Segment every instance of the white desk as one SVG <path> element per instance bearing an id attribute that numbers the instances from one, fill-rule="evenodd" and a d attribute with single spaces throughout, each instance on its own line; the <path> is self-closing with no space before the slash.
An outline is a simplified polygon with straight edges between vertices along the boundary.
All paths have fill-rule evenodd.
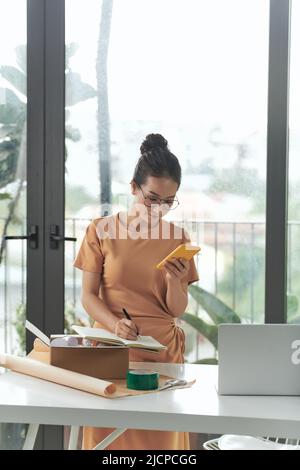
<path id="1" fill-rule="evenodd" d="M 300 397 L 240 396 L 218 396 L 216 389 L 217 377 L 217 366 L 204 365 L 143 363 L 130 363 L 131 368 L 141 368 L 154 369 L 164 374 L 184 378 L 197 378 L 196 382 L 191 388 L 166 391 L 139 396 L 114 399 L 108 399 L 17 373 L 10 372 L 0 376 L 0 422 L 31 423 L 25 447 L 32 449 L 39 424 L 60 425 L 73 425 L 69 448 L 74 448 L 79 427 L 83 425 L 117 428 L 116 432 L 98 447 L 103 448 L 128 428 L 155 430 L 172 430 L 221 434 L 225 433 L 300 438 Z"/>

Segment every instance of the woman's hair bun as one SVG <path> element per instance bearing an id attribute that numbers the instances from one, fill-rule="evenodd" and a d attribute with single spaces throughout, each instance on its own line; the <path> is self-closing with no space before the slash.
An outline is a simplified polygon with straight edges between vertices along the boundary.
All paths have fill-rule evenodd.
<path id="1" fill-rule="evenodd" d="M 160 134 L 148 134 L 145 139 L 141 145 L 140 150 L 142 155 L 145 152 L 149 151 L 156 148 L 167 149 L 168 147 L 168 141 Z"/>

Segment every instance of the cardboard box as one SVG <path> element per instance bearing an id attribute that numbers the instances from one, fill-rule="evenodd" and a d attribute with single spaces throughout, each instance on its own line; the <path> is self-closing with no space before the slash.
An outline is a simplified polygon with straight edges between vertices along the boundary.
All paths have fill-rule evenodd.
<path id="1" fill-rule="evenodd" d="M 89 347 L 80 346 L 76 347 L 58 347 L 50 345 L 50 363 L 55 366 L 101 379 L 125 379 L 129 366 L 129 348 L 117 346 Z"/>
<path id="2" fill-rule="evenodd" d="M 51 340 L 55 338 L 70 337 L 76 337 L 80 346 L 72 346 L 64 347 L 51 345 L 50 339 L 40 330 L 26 319 L 25 327 L 38 338 L 42 341 L 46 348 L 50 348 L 50 364 L 55 366 L 101 379 L 125 379 L 129 366 L 129 348 L 122 346 L 115 345 L 87 346 L 83 343 L 83 339 L 77 335 L 66 335 L 62 334 L 56 335 L 51 335 Z"/>

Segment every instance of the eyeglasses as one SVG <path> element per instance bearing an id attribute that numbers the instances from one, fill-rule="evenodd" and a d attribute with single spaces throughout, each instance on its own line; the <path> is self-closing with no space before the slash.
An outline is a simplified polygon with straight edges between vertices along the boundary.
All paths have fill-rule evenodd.
<path id="1" fill-rule="evenodd" d="M 144 204 L 148 207 L 152 207 L 150 206 L 156 204 L 163 205 L 161 204 L 166 204 L 170 210 L 173 210 L 178 207 L 179 203 L 177 196 L 176 195 L 174 199 L 167 199 L 165 200 L 155 196 L 150 195 L 146 195 L 140 185 L 134 180 L 135 182 L 142 192 L 144 199 Z"/>

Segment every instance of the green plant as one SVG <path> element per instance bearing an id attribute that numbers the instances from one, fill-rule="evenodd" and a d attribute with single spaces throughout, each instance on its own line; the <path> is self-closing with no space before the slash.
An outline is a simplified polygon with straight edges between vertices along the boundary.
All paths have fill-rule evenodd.
<path id="1" fill-rule="evenodd" d="M 193 327 L 196 331 L 207 339 L 214 347 L 217 351 L 218 345 L 217 343 L 218 339 L 218 325 L 221 323 L 241 323 L 241 319 L 234 311 L 218 298 L 212 294 L 198 286 L 193 285 L 189 287 L 189 293 L 196 303 L 197 305 L 197 311 L 201 307 L 208 315 L 211 321 L 212 322 L 208 322 L 194 314 L 187 312 L 181 317 L 186 323 Z M 211 358 L 207 358 L 196 361 L 195 363 L 216 364 L 218 360 L 212 356 Z"/>
<path id="2" fill-rule="evenodd" d="M 15 175 L 18 162 L 22 136 L 25 127 L 26 115 L 26 46 L 20 45 L 15 49 L 18 68 L 13 66 L 4 65 L 0 66 L 0 71 L 1 75 L 10 85 L 14 89 L 8 88 L 0 88 L 0 93 L 5 98 L 3 103 L 0 104 L 0 167 L 0 189 L 15 180 Z M 66 46 L 66 104 L 66 120 L 70 116 L 69 108 L 80 102 L 87 100 L 96 96 L 96 90 L 90 85 L 82 81 L 80 75 L 72 71 L 69 65 L 70 60 L 75 54 L 78 48 L 77 43 L 71 43 Z M 66 124 L 66 139 L 76 142 L 80 140 L 81 136 L 78 129 Z M 9 193 L 3 193 L 3 197 L 10 198 Z M 67 147 L 64 152 L 67 156 Z"/>
<path id="3" fill-rule="evenodd" d="M 0 65 L 0 75 L 10 86 L 6 88 L 0 87 L 0 95 L 5 98 L 0 103 L 0 201 L 7 200 L 8 213 L 2 229 L 2 237 L 0 247 L 0 265 L 5 248 L 5 237 L 10 223 L 21 223 L 16 214 L 19 199 L 26 182 L 26 115 L 27 111 L 26 98 L 26 45 L 20 45 L 15 49 L 17 66 Z M 82 81 L 80 75 L 72 71 L 69 65 L 69 61 L 76 52 L 78 47 L 77 43 L 71 43 L 66 46 L 66 96 L 65 100 L 66 110 L 66 121 L 65 132 L 66 138 L 76 143 L 81 138 L 79 130 L 69 125 L 67 121 L 70 115 L 69 108 L 80 102 L 87 100 L 96 96 L 96 90 L 88 84 Z M 16 188 L 12 194 L 6 189 L 11 182 L 17 182 Z M 67 157 L 67 145 L 65 145 L 65 160 Z"/>
<path id="4" fill-rule="evenodd" d="M 25 355 L 26 351 L 26 331 L 25 327 L 26 315 L 26 304 L 20 303 L 16 309 L 16 318 L 12 325 L 16 328 L 17 338 L 17 353 L 21 355 Z M 87 319 L 77 318 L 76 316 L 76 312 L 73 302 L 67 301 L 65 305 L 64 328 L 64 334 L 70 334 L 74 333 L 71 327 L 74 323 L 81 326 L 92 326 L 91 319 L 89 316 Z"/>
<path id="5" fill-rule="evenodd" d="M 291 323 L 300 323 L 300 316 L 298 312 L 299 304 L 298 297 L 294 295 L 290 294 L 287 294 L 287 308 L 288 322 Z"/>
<path id="6" fill-rule="evenodd" d="M 26 351 L 26 334 L 25 330 L 26 310 L 26 305 L 22 303 L 17 306 L 16 311 L 16 319 L 13 323 L 13 325 L 16 329 L 17 334 L 18 352 L 19 354 L 24 355 Z"/>
<path id="7" fill-rule="evenodd" d="M 69 301 L 68 300 L 65 304 L 64 328 L 64 333 L 67 334 L 74 334 L 74 332 L 72 329 L 72 325 L 77 324 L 75 325 L 84 326 L 92 326 L 92 320 L 90 316 L 86 318 L 88 319 L 79 318 L 76 316 L 76 312 L 75 307 L 73 302 Z"/>
<path id="8" fill-rule="evenodd" d="M 227 305 L 215 296 L 197 285 L 189 286 L 189 293 L 196 303 L 198 312 L 200 306 L 208 315 L 211 322 L 208 322 L 197 316 L 186 311 L 181 318 L 185 322 L 196 330 L 200 334 L 210 341 L 217 351 L 218 347 L 218 325 L 222 323 L 241 323 L 241 320 L 238 314 Z M 294 314 L 298 311 L 299 303 L 298 298 L 294 295 L 287 293 L 287 309 L 290 315 Z M 217 364 L 217 359 L 213 357 L 196 361 L 195 363 L 210 364 Z M 295 322 L 299 320 L 299 316 L 295 315 L 294 318 Z"/>
<path id="9" fill-rule="evenodd" d="M 0 450 L 18 450 L 22 449 L 28 428 L 28 424 L 22 423 L 0 423 Z"/>

